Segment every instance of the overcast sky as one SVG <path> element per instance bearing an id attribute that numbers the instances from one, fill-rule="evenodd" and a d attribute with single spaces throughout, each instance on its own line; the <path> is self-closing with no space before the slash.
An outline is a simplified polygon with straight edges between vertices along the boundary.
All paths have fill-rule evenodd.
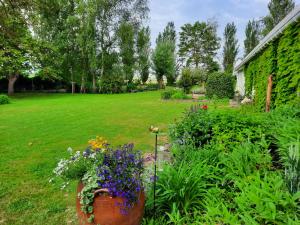
<path id="1" fill-rule="evenodd" d="M 218 32 L 219 38 L 223 36 L 224 27 L 230 22 L 234 22 L 237 27 L 237 36 L 239 41 L 240 49 L 239 55 L 243 56 L 243 44 L 245 28 L 248 20 L 255 18 L 256 19 L 260 18 L 268 13 L 267 5 L 270 0 L 149 0 L 150 8 L 150 22 L 152 47 L 154 47 L 155 40 L 159 32 L 161 32 L 169 21 L 174 21 L 177 31 L 179 32 L 182 25 L 186 23 L 193 23 L 196 21 L 206 21 L 211 18 L 213 18 L 219 23 Z M 300 0 L 295 0 L 296 4 L 300 4 Z M 219 59 L 221 54 L 219 52 Z"/>

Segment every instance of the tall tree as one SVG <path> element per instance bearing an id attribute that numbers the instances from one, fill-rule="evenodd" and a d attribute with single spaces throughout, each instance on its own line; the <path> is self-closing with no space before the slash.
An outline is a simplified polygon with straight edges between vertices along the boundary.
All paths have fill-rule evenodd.
<path id="1" fill-rule="evenodd" d="M 134 75 L 134 65 L 135 61 L 134 54 L 134 29 L 133 25 L 129 23 L 124 22 L 120 25 L 118 33 L 119 41 L 120 54 L 122 61 L 123 66 L 123 70 L 125 74 L 125 79 L 129 82 L 127 83 L 132 83 Z"/>
<path id="2" fill-rule="evenodd" d="M 80 44 L 78 38 L 80 31 L 80 17 L 78 14 L 78 9 L 80 6 L 79 2 L 75 0 L 58 0 L 51 2 L 44 0 L 39 0 L 39 11 L 38 24 L 35 28 L 35 31 L 39 38 L 49 43 L 57 49 L 56 53 L 61 60 L 60 67 L 61 74 L 63 79 L 71 83 L 72 89 L 72 93 L 76 92 L 75 91 L 75 83 L 79 83 L 81 77 L 80 70 L 83 66 L 84 60 L 81 60 L 80 48 Z"/>
<path id="3" fill-rule="evenodd" d="M 248 23 L 245 30 L 245 34 L 246 38 L 244 41 L 244 54 L 245 56 L 249 54 L 258 44 L 260 39 L 260 24 L 258 21 L 252 20 L 253 21 L 248 21 Z"/>
<path id="4" fill-rule="evenodd" d="M 229 73 L 232 73 L 234 64 L 238 53 L 238 41 L 236 37 L 236 34 L 237 30 L 235 25 L 232 21 L 232 23 L 228 23 L 225 28 L 224 35 L 224 39 L 223 58 L 223 66 L 225 71 Z"/>
<path id="5" fill-rule="evenodd" d="M 152 56 L 153 66 L 154 72 L 155 70 L 156 77 L 160 87 L 161 89 L 163 86 L 163 77 L 166 76 L 170 81 L 170 77 L 175 77 L 175 66 L 176 60 L 175 62 L 175 57 L 172 47 L 173 49 L 173 44 L 172 42 L 167 40 L 168 41 L 164 41 L 158 42 Z"/>
<path id="6" fill-rule="evenodd" d="M 181 27 L 179 49 L 179 55 L 184 63 L 185 62 L 186 66 L 194 66 L 197 68 L 202 67 L 207 70 L 212 70 L 216 65 L 214 59 L 220 46 L 220 40 L 217 36 L 216 26 L 212 23 L 201 22 L 197 22 L 194 24 L 186 24 Z"/>
<path id="7" fill-rule="evenodd" d="M 158 35 L 156 42 L 165 41 L 169 41 L 174 42 L 175 45 L 176 43 L 176 32 L 174 22 L 168 22 L 168 23 L 165 28 L 163 32 Z"/>
<path id="8" fill-rule="evenodd" d="M 268 5 L 269 13 L 268 15 L 263 18 L 264 27 L 263 32 L 264 37 L 266 35 L 283 19 L 295 6 L 295 2 L 292 0 L 271 0 Z"/>
<path id="9" fill-rule="evenodd" d="M 174 53 L 173 54 L 176 62 L 176 32 L 174 22 L 168 22 L 162 33 L 159 33 L 159 34 L 156 40 L 156 44 L 160 43 L 161 42 L 167 42 L 169 43 L 164 46 L 168 46 L 170 47 L 170 51 Z M 168 85 L 173 85 L 176 80 L 177 75 L 176 70 L 176 64 L 175 66 L 175 72 L 166 74 L 167 82 Z"/>
<path id="10" fill-rule="evenodd" d="M 28 0 L 12 1 L 4 0 L 0 2 L 0 12 L 1 10 L 0 19 L 0 77 L 5 77 L 8 81 L 8 94 L 10 95 L 14 93 L 14 85 L 20 75 L 26 75 L 29 71 L 32 66 L 32 61 L 33 53 L 32 48 L 34 45 L 32 36 L 29 30 L 29 26 L 27 18 L 32 10 L 32 2 Z"/>
<path id="11" fill-rule="evenodd" d="M 150 49 L 150 28 L 148 27 L 144 28 L 144 26 L 138 33 L 137 37 L 137 41 L 136 45 L 137 49 L 138 65 L 138 69 L 140 74 L 141 80 L 143 83 L 144 84 L 147 82 L 149 75 L 150 61 L 149 63 Z"/>
<path id="12" fill-rule="evenodd" d="M 107 0 L 93 0 L 97 2 L 96 3 L 96 17 L 97 39 L 99 44 L 97 47 L 100 57 L 100 76 L 103 76 L 105 67 L 110 60 L 107 57 L 112 54 L 117 46 L 117 40 L 118 42 L 117 34 L 120 25 L 124 22 L 128 22 L 134 25 L 136 31 L 142 22 L 147 17 L 148 13 L 148 0 L 113 0 L 115 1 Z M 106 62 L 105 60 L 109 60 Z"/>

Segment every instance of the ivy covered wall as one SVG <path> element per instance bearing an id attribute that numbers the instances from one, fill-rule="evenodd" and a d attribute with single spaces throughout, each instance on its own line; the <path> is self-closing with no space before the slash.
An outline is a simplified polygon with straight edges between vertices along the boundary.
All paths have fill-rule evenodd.
<path id="1" fill-rule="evenodd" d="M 244 69 L 245 79 L 245 85 L 246 95 L 251 96 L 254 90 L 254 100 L 256 108 L 260 111 L 264 111 L 266 102 L 266 93 L 269 74 L 273 74 L 273 84 L 271 104 L 271 108 L 284 104 L 294 104 L 299 99 L 298 95 L 300 90 L 299 81 L 300 83 L 300 19 L 298 21 L 288 26 L 282 34 L 275 40 L 274 40 L 259 53 L 251 61 L 246 64 Z"/>

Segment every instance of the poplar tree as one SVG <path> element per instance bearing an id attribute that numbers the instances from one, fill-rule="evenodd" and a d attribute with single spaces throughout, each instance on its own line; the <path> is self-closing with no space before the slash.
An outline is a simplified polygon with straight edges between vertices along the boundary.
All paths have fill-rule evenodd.
<path id="1" fill-rule="evenodd" d="M 236 27 L 234 23 L 228 23 L 225 28 L 224 35 L 224 39 L 223 58 L 223 65 L 225 72 L 232 73 L 233 71 L 234 64 L 238 53 L 238 41 L 236 37 L 236 33 L 237 31 Z"/>
<path id="2" fill-rule="evenodd" d="M 245 35 L 246 37 L 244 41 L 244 54 L 245 56 L 249 54 L 258 44 L 260 39 L 260 25 L 258 21 L 252 20 L 250 22 L 249 20 L 245 30 Z"/>
<path id="3" fill-rule="evenodd" d="M 137 49 L 138 69 L 142 83 L 145 84 L 147 81 L 149 77 L 149 73 L 150 63 L 149 59 L 150 53 L 150 28 L 148 27 L 143 27 L 138 33 L 137 37 L 137 41 L 136 45 Z"/>
<path id="4" fill-rule="evenodd" d="M 295 6 L 295 2 L 292 0 L 271 0 L 268 5 L 269 13 L 268 15 L 263 18 L 264 27 L 263 32 L 264 37 L 266 35 L 283 19 L 289 12 L 293 10 Z"/>

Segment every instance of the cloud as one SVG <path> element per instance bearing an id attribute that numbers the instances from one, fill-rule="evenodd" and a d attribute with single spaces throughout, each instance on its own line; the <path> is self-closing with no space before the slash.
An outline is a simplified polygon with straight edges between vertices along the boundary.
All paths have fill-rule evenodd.
<path id="1" fill-rule="evenodd" d="M 252 19 L 258 19 L 266 15 L 268 11 L 267 7 L 269 0 L 149 0 L 150 5 L 150 19 L 149 23 L 151 30 L 152 47 L 154 47 L 156 38 L 159 32 L 161 32 L 169 21 L 174 21 L 177 31 L 179 32 L 182 25 L 186 23 L 193 23 L 196 21 L 206 21 L 210 18 L 216 18 L 219 25 L 218 30 L 218 35 L 222 38 L 224 29 L 227 23 L 234 22 L 237 27 L 237 36 L 240 46 L 240 56 L 243 54 L 242 47 L 243 49 L 244 33 L 247 22 Z M 296 0 L 296 4 L 300 4 L 300 0 Z"/>

